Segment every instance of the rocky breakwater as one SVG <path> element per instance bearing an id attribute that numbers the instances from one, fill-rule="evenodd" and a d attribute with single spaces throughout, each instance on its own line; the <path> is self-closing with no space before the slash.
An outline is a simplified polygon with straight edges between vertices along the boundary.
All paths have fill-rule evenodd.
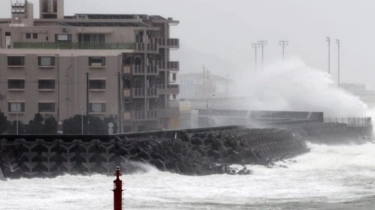
<path id="1" fill-rule="evenodd" d="M 3 171 L 4 177 L 13 178 L 53 177 L 65 174 L 80 174 L 87 175 L 100 173 L 111 175 L 119 164 L 126 174 L 138 170 L 136 163 L 140 162 L 152 165 L 163 171 L 167 171 L 187 175 L 203 175 L 228 173 L 227 165 L 234 164 L 257 164 L 268 165 L 275 161 L 292 157 L 307 152 L 308 150 L 303 140 L 295 135 L 290 130 L 268 129 L 250 129 L 238 127 L 219 128 L 157 132 L 107 136 L 6 136 L 0 137 L 0 167 Z"/>

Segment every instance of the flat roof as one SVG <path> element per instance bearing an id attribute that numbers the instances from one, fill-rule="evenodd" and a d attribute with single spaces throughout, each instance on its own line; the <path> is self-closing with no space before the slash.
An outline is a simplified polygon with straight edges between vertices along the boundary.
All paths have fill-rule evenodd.
<path id="1" fill-rule="evenodd" d="M 89 19 L 135 19 L 140 18 L 145 19 L 149 18 L 152 19 L 167 20 L 167 19 L 160 16 L 156 16 L 143 14 L 94 14 L 82 13 L 78 13 L 80 14 L 76 14 L 73 16 L 65 16 L 66 19 L 73 19 L 78 17 L 83 16 Z"/>

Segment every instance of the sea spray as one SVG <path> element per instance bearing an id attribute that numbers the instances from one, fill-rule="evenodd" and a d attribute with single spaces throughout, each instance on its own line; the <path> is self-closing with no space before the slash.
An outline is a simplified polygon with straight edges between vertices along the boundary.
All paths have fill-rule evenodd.
<path id="1" fill-rule="evenodd" d="M 309 67 L 302 61 L 298 59 L 292 59 L 285 62 L 268 66 L 263 70 L 259 70 L 250 74 L 247 71 L 246 75 L 235 75 L 237 84 L 235 94 L 236 96 L 246 98 L 246 103 L 231 104 L 233 109 L 252 110 L 266 110 L 289 111 L 311 111 L 324 112 L 325 117 L 365 117 L 368 112 L 368 106 L 357 97 L 342 89 L 338 88 L 331 75 L 323 71 Z"/>

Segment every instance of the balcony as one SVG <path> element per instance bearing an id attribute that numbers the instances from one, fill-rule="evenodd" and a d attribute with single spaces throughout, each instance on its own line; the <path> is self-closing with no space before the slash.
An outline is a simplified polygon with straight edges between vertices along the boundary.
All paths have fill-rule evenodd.
<path id="1" fill-rule="evenodd" d="M 124 97 L 141 98 L 158 98 L 159 96 L 158 89 L 154 88 L 145 89 L 143 88 L 134 88 L 132 89 L 125 89 L 124 92 Z"/>
<path id="2" fill-rule="evenodd" d="M 157 76 L 159 75 L 159 71 L 158 66 L 146 66 L 147 70 L 147 75 L 152 75 Z"/>
<path id="3" fill-rule="evenodd" d="M 16 49 L 86 49 L 107 50 L 118 49 L 125 50 L 123 49 L 130 50 L 134 50 L 136 46 L 132 43 L 71 43 L 39 42 L 14 42 L 14 46 L 12 46 Z"/>
<path id="4" fill-rule="evenodd" d="M 157 38 L 153 38 L 152 41 L 157 44 L 161 47 L 171 48 L 175 48 L 178 49 L 180 45 L 179 43 L 179 39 L 171 39 Z"/>
<path id="5" fill-rule="evenodd" d="M 158 53 L 159 49 L 158 50 L 158 45 L 156 44 L 137 43 L 134 43 L 134 49 L 136 52 L 151 53 Z"/>
<path id="6" fill-rule="evenodd" d="M 162 70 L 177 71 L 179 71 L 179 62 L 173 61 L 169 62 L 159 62 L 159 69 Z"/>
<path id="7" fill-rule="evenodd" d="M 130 67 L 132 75 L 143 75 L 145 74 L 145 70 L 143 65 L 131 65 Z"/>
<path id="8" fill-rule="evenodd" d="M 137 76 L 149 75 L 152 76 L 157 76 L 159 75 L 158 66 L 153 66 L 135 65 L 124 65 L 123 70 L 124 74 L 131 74 Z"/>
<path id="9" fill-rule="evenodd" d="M 157 87 L 159 92 L 158 93 L 162 95 L 172 94 L 173 95 L 178 95 L 179 93 L 179 85 L 159 85 L 155 86 Z"/>
<path id="10" fill-rule="evenodd" d="M 124 115 L 124 120 L 127 121 L 151 121 L 158 120 L 158 112 L 156 111 L 133 111 L 131 112 L 125 112 Z"/>

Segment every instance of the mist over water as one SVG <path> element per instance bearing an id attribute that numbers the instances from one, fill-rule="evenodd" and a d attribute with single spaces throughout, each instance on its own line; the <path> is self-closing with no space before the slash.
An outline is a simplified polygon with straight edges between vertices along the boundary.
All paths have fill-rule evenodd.
<path id="1" fill-rule="evenodd" d="M 146 173 L 123 176 L 124 186 L 124 199 L 125 209 L 260 209 L 372 209 L 374 204 L 375 170 L 375 144 L 339 146 L 330 146 L 310 144 L 311 152 L 292 160 L 276 164 L 288 166 L 288 168 L 277 167 L 270 169 L 260 166 L 248 166 L 255 171 L 251 176 L 216 175 L 199 177 L 185 176 L 157 171 L 151 166 Z M 112 209 L 112 182 L 114 177 L 95 175 L 90 177 L 76 176 L 65 176 L 54 179 L 13 180 L 5 182 L 0 182 L 0 207 L 5 210 L 14 209 L 32 209 L 45 210 L 49 209 L 62 210 L 89 210 L 93 209 L 102 210 Z M 144 170 L 148 166 L 142 166 Z"/>
<path id="2" fill-rule="evenodd" d="M 260 66 L 258 70 L 237 75 L 235 79 L 237 84 L 234 92 L 236 96 L 245 97 L 247 102 L 240 104 L 233 104 L 233 109 L 258 110 L 302 111 L 311 111 L 324 112 L 326 117 L 363 117 L 369 114 L 368 106 L 357 97 L 337 87 L 337 83 L 327 72 L 309 67 L 300 59 L 295 58 L 282 62 L 266 66 L 263 71 Z"/>

